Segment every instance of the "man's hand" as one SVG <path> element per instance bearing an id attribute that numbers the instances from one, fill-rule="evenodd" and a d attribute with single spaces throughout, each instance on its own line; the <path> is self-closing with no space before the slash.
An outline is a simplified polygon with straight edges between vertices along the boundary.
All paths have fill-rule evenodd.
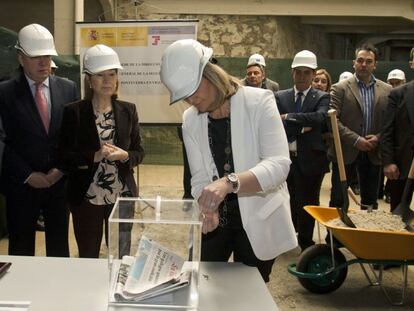
<path id="1" fill-rule="evenodd" d="M 376 145 L 374 145 L 374 142 L 372 142 L 363 137 L 359 137 L 359 138 L 356 144 L 356 148 L 360 150 L 361 151 L 369 151 L 374 149 Z"/>
<path id="2" fill-rule="evenodd" d="M 370 134 L 372 135 L 367 135 L 365 138 L 367 141 L 371 143 L 374 147 L 375 149 L 378 145 L 379 141 L 378 136 Z"/>
<path id="3" fill-rule="evenodd" d="M 56 168 L 51 168 L 46 176 L 46 179 L 49 181 L 50 185 L 51 186 L 57 182 L 62 178 L 63 174 L 61 171 Z"/>
<path id="4" fill-rule="evenodd" d="M 51 185 L 45 174 L 41 172 L 34 172 L 30 174 L 30 175 L 27 179 L 27 183 L 32 187 L 37 189 L 48 188 L 51 186 Z"/>
<path id="5" fill-rule="evenodd" d="M 391 180 L 395 180 L 399 178 L 400 174 L 399 170 L 396 164 L 387 164 L 389 165 L 385 165 L 383 170 L 384 174 L 387 178 Z"/>

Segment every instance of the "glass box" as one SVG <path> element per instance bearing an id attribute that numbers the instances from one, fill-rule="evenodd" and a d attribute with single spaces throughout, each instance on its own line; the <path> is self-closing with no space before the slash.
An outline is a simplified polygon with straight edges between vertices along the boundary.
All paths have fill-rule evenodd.
<path id="1" fill-rule="evenodd" d="M 196 309 L 198 305 L 199 266 L 201 247 L 201 224 L 200 215 L 197 203 L 192 200 L 169 200 L 158 197 L 154 199 L 132 198 L 119 198 L 116 203 L 109 218 L 109 230 L 108 253 L 110 277 L 109 306 L 133 306 L 137 308 L 178 309 Z M 142 256 L 142 242 L 159 245 L 169 251 L 164 254 L 175 253 L 176 257 L 182 259 L 186 268 L 186 285 L 167 290 L 163 294 L 137 301 L 135 298 L 126 300 L 118 295 L 120 289 L 126 289 L 130 282 L 124 288 L 126 277 L 137 276 L 136 267 L 142 268 L 142 257 L 145 262 L 157 262 L 158 266 L 152 268 L 152 272 L 163 275 L 161 268 L 166 260 L 161 260 L 163 264 L 158 264 L 158 257 Z M 135 262 L 129 266 L 125 265 L 125 258 Z M 135 256 L 133 259 L 127 256 Z M 141 281 L 136 284 L 143 284 Z M 153 292 L 153 287 L 149 292 Z M 138 248 L 140 251 L 137 255 Z"/>

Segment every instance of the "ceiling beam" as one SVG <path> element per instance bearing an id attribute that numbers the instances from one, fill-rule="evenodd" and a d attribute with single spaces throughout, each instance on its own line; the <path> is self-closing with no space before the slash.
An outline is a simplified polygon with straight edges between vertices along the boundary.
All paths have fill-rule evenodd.
<path id="1" fill-rule="evenodd" d="M 368 16 L 377 17 L 402 17 L 414 21 L 413 0 L 367 0 L 363 1 L 357 0 L 332 0 L 328 1 L 324 0 L 291 0 L 287 1 L 269 0 L 211 0 L 207 1 L 203 0 L 144 0 L 142 6 L 150 7 L 154 13 L 179 14 L 213 14 L 236 15 L 265 15 L 288 16 L 356 16 L 363 17 Z M 118 0 L 118 4 L 122 3 L 125 4 L 129 2 L 133 5 L 134 0 Z"/>

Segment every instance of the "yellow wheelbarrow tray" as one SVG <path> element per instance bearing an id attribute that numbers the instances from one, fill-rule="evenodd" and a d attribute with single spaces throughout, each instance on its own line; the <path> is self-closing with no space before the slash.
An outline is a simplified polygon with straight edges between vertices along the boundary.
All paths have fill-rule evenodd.
<path id="1" fill-rule="evenodd" d="M 414 232 L 398 232 L 334 226 L 327 223 L 333 219 L 340 217 L 336 208 L 316 206 L 305 206 L 304 208 L 314 219 L 327 228 L 332 242 L 332 235 L 357 258 L 348 261 L 340 250 L 335 247 L 335 243 L 314 245 L 302 252 L 297 262 L 288 266 L 288 272 L 297 277 L 302 286 L 314 293 L 323 294 L 331 292 L 340 287 L 346 278 L 348 266 L 355 263 L 359 264 L 369 283 L 374 286 L 380 286 L 388 301 L 393 305 L 400 305 L 404 304 L 407 284 L 408 265 L 414 265 Z M 387 264 L 400 265 L 402 269 L 403 279 L 401 298 L 397 301 L 392 299 L 382 284 L 383 265 Z M 374 271 L 372 264 L 377 264 L 380 268 L 378 272 Z M 364 264 L 368 264 L 370 272 L 365 269 Z M 352 213 L 352 208 L 347 212 Z M 369 275 L 373 275 L 373 280 Z"/>
<path id="2" fill-rule="evenodd" d="M 398 232 L 373 230 L 345 227 L 332 226 L 327 224 L 330 220 L 340 217 L 336 208 L 313 206 L 305 206 L 304 209 L 317 221 L 329 229 L 335 237 L 338 240 L 351 252 L 357 257 L 361 259 L 385 261 L 383 260 L 392 260 L 405 261 L 414 260 L 414 233 L 410 232 Z M 347 211 L 352 214 L 353 210 L 351 209 Z"/>

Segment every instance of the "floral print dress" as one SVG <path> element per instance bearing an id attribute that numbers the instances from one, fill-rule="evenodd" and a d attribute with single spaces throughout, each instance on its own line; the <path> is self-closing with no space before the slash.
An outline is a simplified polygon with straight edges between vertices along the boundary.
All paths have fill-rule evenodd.
<path id="1" fill-rule="evenodd" d="M 95 205 L 103 205 L 114 204 L 118 196 L 125 197 L 131 197 L 132 195 L 125 182 L 118 173 L 118 168 L 115 161 L 110 161 L 104 158 L 100 162 L 92 183 L 91 184 L 86 194 L 86 199 L 91 203 Z M 102 113 L 95 113 L 95 121 L 101 144 L 107 143 L 114 144 L 115 128 L 115 120 L 113 110 Z"/>

